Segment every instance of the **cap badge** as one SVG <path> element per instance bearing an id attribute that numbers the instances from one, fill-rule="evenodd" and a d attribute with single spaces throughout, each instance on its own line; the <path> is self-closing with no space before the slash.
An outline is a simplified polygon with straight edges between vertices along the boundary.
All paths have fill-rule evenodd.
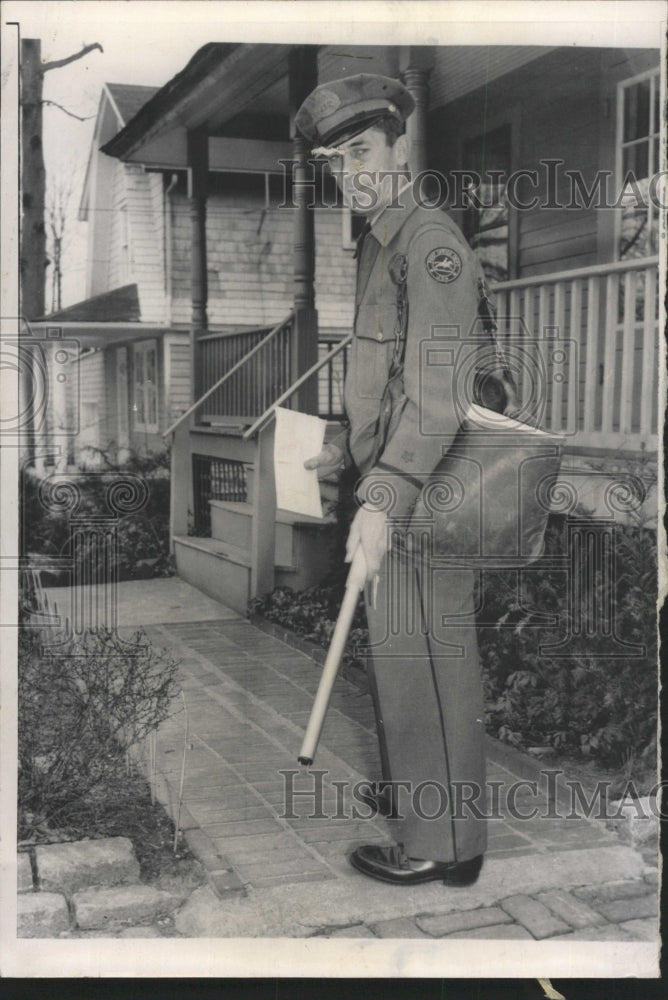
<path id="1" fill-rule="evenodd" d="M 462 272 L 462 261 L 460 256 L 454 249 L 443 247 L 432 249 L 425 259 L 425 264 L 428 274 L 435 280 L 441 283 L 450 283 L 456 280 Z"/>
<path id="2" fill-rule="evenodd" d="M 341 99 L 335 92 L 326 89 L 317 92 L 313 97 L 313 111 L 316 116 L 324 116 L 336 110 L 341 105 Z"/>

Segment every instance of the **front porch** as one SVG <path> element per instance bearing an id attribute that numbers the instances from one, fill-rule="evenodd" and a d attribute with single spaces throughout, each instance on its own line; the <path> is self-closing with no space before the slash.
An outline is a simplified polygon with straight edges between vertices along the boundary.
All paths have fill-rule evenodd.
<path id="1" fill-rule="evenodd" d="M 350 336 L 320 346 L 320 358 L 300 375 L 294 361 L 298 348 L 293 314 L 273 328 L 226 334 L 205 333 L 196 340 L 194 362 L 201 394 L 191 408 L 173 425 L 172 528 L 178 572 L 207 593 L 244 612 L 249 598 L 268 591 L 279 583 L 299 590 L 321 580 L 329 568 L 322 537 L 328 526 L 275 510 L 272 453 L 272 414 L 275 405 L 313 405 L 334 429 L 342 419 L 342 389 Z M 642 465 L 652 475 L 656 460 L 658 377 L 658 259 L 645 258 L 500 283 L 495 286 L 500 341 L 518 380 L 525 416 L 567 438 L 561 479 L 569 484 L 580 502 L 605 518 L 620 516 L 609 487 L 618 479 L 621 489 L 642 490 L 635 476 Z M 335 482 L 322 483 L 325 510 L 338 496 Z M 654 518 L 647 502 L 648 520 Z"/>

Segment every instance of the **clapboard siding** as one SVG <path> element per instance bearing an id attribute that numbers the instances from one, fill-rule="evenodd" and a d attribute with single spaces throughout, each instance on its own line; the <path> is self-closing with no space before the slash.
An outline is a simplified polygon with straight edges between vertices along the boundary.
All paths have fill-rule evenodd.
<path id="1" fill-rule="evenodd" d="M 79 387 L 80 397 L 83 402 L 103 402 L 105 395 L 105 383 L 104 352 L 96 351 L 83 357 L 79 360 Z"/>
<path id="2" fill-rule="evenodd" d="M 79 359 L 79 404 L 78 408 L 79 430 L 74 446 L 75 451 L 89 444 L 106 446 L 109 439 L 108 427 L 109 411 L 109 388 L 106 377 L 104 351 L 96 351 Z M 91 415 L 94 411 L 95 426 L 91 420 Z"/>
<path id="3" fill-rule="evenodd" d="M 355 265 L 351 250 L 342 249 L 342 211 L 322 209 L 315 212 L 315 241 L 316 245 L 315 264 L 315 288 L 319 325 L 321 329 L 346 331 L 352 327 L 354 308 L 355 280 Z"/>
<path id="4" fill-rule="evenodd" d="M 191 382 L 190 371 L 190 359 L 191 355 L 189 339 L 187 335 L 179 336 L 177 340 L 175 335 L 171 335 L 165 339 L 166 373 L 167 382 L 166 391 L 166 416 L 169 424 L 188 408 L 190 401 Z"/>
<path id="5" fill-rule="evenodd" d="M 523 277 L 614 259 L 615 250 L 611 236 L 612 214 L 592 208 L 569 208 L 572 183 L 564 171 L 579 171 L 589 189 L 599 169 L 615 170 L 616 83 L 658 63 L 658 52 L 574 48 L 559 48 L 499 78 L 494 83 L 434 109 L 429 115 L 430 165 L 448 175 L 451 170 L 464 168 L 463 151 L 466 140 L 502 124 L 513 123 L 514 170 L 538 170 L 538 184 L 521 183 L 516 191 L 524 202 L 536 195 L 543 206 L 549 199 L 545 159 L 562 159 L 552 196 L 565 207 L 517 210 L 516 276 Z"/>
<path id="6" fill-rule="evenodd" d="M 137 284 L 140 303 L 141 318 L 143 322 L 162 321 L 165 317 L 166 298 L 165 291 L 162 195 L 162 182 L 159 176 L 146 173 L 134 166 L 126 165 L 126 198 L 129 226 L 130 258 L 130 280 Z"/>
<path id="7" fill-rule="evenodd" d="M 435 49 L 434 67 L 430 75 L 430 107 L 437 107 L 454 100 L 473 88 L 479 83 L 481 72 L 480 64 L 481 54 L 480 48 L 476 46 L 454 46 Z M 485 49 L 485 59 L 484 74 L 490 82 L 542 56 L 546 50 L 542 47 L 534 46 L 491 46 Z"/>

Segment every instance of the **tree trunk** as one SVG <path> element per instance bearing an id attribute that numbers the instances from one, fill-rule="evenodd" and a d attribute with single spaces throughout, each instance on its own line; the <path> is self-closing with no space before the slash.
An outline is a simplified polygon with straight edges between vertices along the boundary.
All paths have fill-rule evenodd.
<path id="1" fill-rule="evenodd" d="M 20 269 L 21 273 L 21 305 L 22 315 L 29 320 L 43 316 L 45 311 L 45 272 L 47 264 L 46 243 L 46 234 L 44 222 L 45 198 L 45 171 L 42 144 L 42 106 L 43 72 L 41 61 L 41 42 L 37 39 L 23 39 L 21 43 L 21 92 L 22 220 Z"/>

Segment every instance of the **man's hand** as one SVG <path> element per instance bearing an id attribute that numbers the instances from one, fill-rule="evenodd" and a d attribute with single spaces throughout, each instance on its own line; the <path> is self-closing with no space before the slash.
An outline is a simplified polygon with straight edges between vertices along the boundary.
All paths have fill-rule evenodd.
<path id="1" fill-rule="evenodd" d="M 358 544 L 362 546 L 367 568 L 367 581 L 371 581 L 378 573 L 382 562 L 388 548 L 387 518 L 386 513 L 363 506 L 358 511 L 352 523 L 346 545 L 346 561 L 351 562 Z"/>
<path id="2" fill-rule="evenodd" d="M 308 470 L 317 470 L 318 478 L 324 478 L 328 475 L 336 471 L 342 466 L 344 459 L 344 454 L 341 448 L 334 444 L 330 443 L 325 445 L 319 454 L 308 459 L 304 463 L 304 468 Z"/>

